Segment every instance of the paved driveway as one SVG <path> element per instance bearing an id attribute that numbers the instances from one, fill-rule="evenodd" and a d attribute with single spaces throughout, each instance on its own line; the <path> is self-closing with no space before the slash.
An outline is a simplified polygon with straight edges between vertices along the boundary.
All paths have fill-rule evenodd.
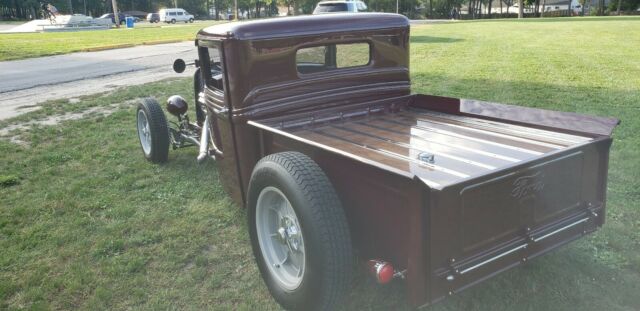
<path id="1" fill-rule="evenodd" d="M 182 58 L 188 61 L 196 58 L 196 50 L 193 42 L 183 42 L 170 44 L 143 46 L 121 49 L 96 52 L 76 53 L 64 55 L 5 62 L 0 62 L 0 119 L 5 119 L 32 110 L 34 105 L 49 100 L 74 97 L 107 91 L 120 87 L 146 83 L 155 81 L 169 77 L 186 76 L 192 73 L 192 69 L 180 75 L 175 74 L 172 70 L 171 66 L 175 58 Z"/>

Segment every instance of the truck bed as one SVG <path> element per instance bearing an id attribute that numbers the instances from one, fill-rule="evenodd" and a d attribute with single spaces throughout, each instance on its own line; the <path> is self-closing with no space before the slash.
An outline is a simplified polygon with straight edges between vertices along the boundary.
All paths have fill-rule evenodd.
<path id="1" fill-rule="evenodd" d="M 596 230 L 604 223 L 608 153 L 611 141 L 610 135 L 618 120 L 483 102 L 417 94 L 408 98 L 400 97 L 344 106 L 339 103 L 328 103 L 321 107 L 293 109 L 261 119 L 248 120 L 248 124 L 259 131 L 261 155 L 292 150 L 302 152 L 318 163 L 333 183 L 346 209 L 353 240 L 363 258 L 383 258 L 406 270 L 410 299 L 415 306 L 434 302 Z"/>
<path id="2" fill-rule="evenodd" d="M 270 125 L 290 135 L 369 161 L 375 162 L 381 166 L 410 175 L 415 175 L 432 188 L 440 188 L 524 161 L 531 160 L 576 145 L 588 143 L 592 138 L 516 125 L 472 117 L 448 114 L 420 108 L 406 107 L 398 111 L 380 111 L 363 115 L 324 119 L 317 118 L 288 121 Z"/>

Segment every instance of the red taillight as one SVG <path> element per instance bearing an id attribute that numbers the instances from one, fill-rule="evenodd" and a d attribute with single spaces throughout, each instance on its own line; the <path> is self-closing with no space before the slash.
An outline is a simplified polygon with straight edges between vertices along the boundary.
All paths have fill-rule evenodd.
<path id="1" fill-rule="evenodd" d="M 383 284 L 389 283 L 394 277 L 395 271 L 391 263 L 379 260 L 368 260 L 368 264 L 370 272 L 373 273 L 378 283 Z"/>

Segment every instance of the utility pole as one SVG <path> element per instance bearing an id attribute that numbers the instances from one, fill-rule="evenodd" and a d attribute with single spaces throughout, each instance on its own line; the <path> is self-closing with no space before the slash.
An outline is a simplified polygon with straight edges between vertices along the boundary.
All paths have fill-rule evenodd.
<path id="1" fill-rule="evenodd" d="M 112 0 L 112 4 L 114 15 L 114 19 L 116 26 L 116 28 L 120 28 L 120 23 L 118 11 L 117 4 L 117 0 Z"/>
<path id="2" fill-rule="evenodd" d="M 399 0 L 396 0 L 396 14 L 400 13 L 399 12 Z"/>
<path id="3" fill-rule="evenodd" d="M 234 0 L 234 11 L 235 9 L 234 15 L 234 19 L 235 21 L 239 20 L 238 11 L 239 13 L 238 8 L 238 1 L 236 0 Z"/>

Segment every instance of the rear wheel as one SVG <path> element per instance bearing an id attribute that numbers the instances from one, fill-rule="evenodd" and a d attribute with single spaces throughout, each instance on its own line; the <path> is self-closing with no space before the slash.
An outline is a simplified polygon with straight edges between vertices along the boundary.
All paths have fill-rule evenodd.
<path id="1" fill-rule="evenodd" d="M 194 21 L 193 17 L 192 19 L 191 17 L 189 20 L 189 23 L 193 23 Z"/>
<path id="2" fill-rule="evenodd" d="M 171 21 L 171 24 L 175 24 L 176 22 L 175 18 L 174 20 L 173 18 Z"/>
<path id="3" fill-rule="evenodd" d="M 146 159 L 154 163 L 162 163 L 167 161 L 170 142 L 169 133 L 166 118 L 162 109 L 156 100 L 150 98 L 146 98 L 138 105 L 137 112 L 137 127 L 138 135 L 143 152 Z"/>
<path id="4" fill-rule="evenodd" d="M 252 173 L 248 193 L 249 209 L 248 214 L 250 235 L 254 254 L 262 276 L 269 290 L 277 302 L 286 309 L 301 310 L 334 310 L 350 285 L 353 260 L 350 236 L 345 215 L 337 195 L 330 182 L 317 164 L 305 155 L 295 152 L 285 152 L 267 156 L 258 162 Z"/>

